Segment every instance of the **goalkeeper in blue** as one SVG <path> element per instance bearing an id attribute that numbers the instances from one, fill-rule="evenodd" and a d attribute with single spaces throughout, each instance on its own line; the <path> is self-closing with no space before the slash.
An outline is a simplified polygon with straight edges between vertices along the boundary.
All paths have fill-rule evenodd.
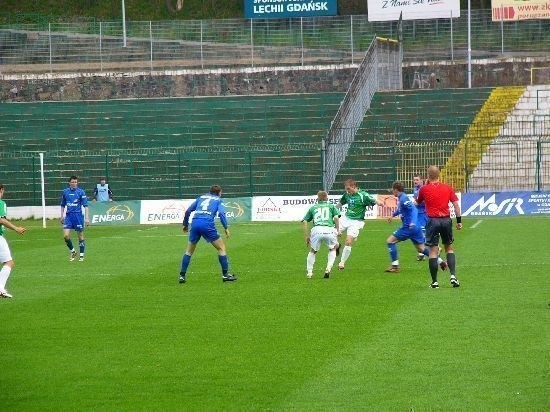
<path id="1" fill-rule="evenodd" d="M 421 227 L 418 223 L 418 211 L 414 201 L 409 198 L 404 192 L 404 186 L 402 182 L 397 181 L 392 184 L 392 193 L 397 199 L 397 209 L 393 212 L 392 216 L 388 218 L 388 222 L 391 222 L 393 218 L 400 215 L 402 222 L 402 226 L 391 234 L 387 240 L 387 244 L 391 260 L 391 266 L 384 271 L 391 273 L 396 273 L 400 272 L 397 247 L 395 245 L 399 242 L 410 239 L 419 253 L 429 257 L 429 249 L 424 245 L 425 237 Z M 438 257 L 438 263 L 443 271 L 447 266 L 445 261 Z"/>
<path id="2" fill-rule="evenodd" d="M 340 247 L 337 239 L 337 235 L 339 231 L 339 219 L 341 215 L 340 211 L 332 204 L 328 202 L 328 195 L 326 191 L 319 191 L 317 195 L 317 203 L 309 208 L 306 214 L 302 220 L 306 244 L 311 247 L 306 260 L 306 270 L 307 268 L 306 278 L 311 279 L 313 275 L 313 269 L 316 258 L 316 253 L 319 251 L 322 244 L 326 244 L 329 249 L 326 268 L 325 269 L 324 278 L 329 278 L 332 267 L 334 263 Z M 313 221 L 313 227 L 308 232 L 308 222 Z"/>
<path id="3" fill-rule="evenodd" d="M 222 271 L 222 278 L 223 282 L 238 280 L 234 275 L 228 273 L 228 267 L 229 267 L 225 244 L 215 227 L 214 218 L 219 215 L 220 222 L 224 228 L 226 237 L 230 238 L 225 208 L 221 200 L 222 188 L 218 185 L 214 185 L 210 188 L 210 192 L 197 198 L 189 207 L 185 213 L 183 223 L 183 233 L 189 233 L 187 249 L 182 259 L 179 281 L 180 284 L 186 283 L 186 273 L 197 244 L 201 237 L 207 242 L 212 244 L 216 249 L 218 254 L 218 258 Z M 192 211 L 194 213 L 190 229 L 189 222 Z"/>
<path id="4" fill-rule="evenodd" d="M 74 175 L 69 178 L 69 187 L 63 190 L 61 201 L 61 222 L 63 226 L 63 233 L 65 242 L 70 251 L 70 261 L 74 261 L 77 255 L 70 236 L 70 230 L 73 229 L 77 232 L 79 243 L 79 261 L 84 261 L 85 244 L 84 231 L 84 227 L 89 225 L 88 208 L 88 200 L 84 190 L 78 187 L 78 178 Z"/>

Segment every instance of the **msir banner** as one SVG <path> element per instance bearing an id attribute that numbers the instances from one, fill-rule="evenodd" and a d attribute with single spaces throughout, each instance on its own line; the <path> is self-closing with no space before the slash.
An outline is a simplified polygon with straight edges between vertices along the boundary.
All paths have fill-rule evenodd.
<path id="1" fill-rule="evenodd" d="M 460 17 L 460 4 L 459 0 L 368 0 L 368 21 L 395 21 L 399 20 L 401 11 L 403 20 L 427 19 L 434 18 L 456 18 Z"/>
<path id="2" fill-rule="evenodd" d="M 337 15 L 337 0 L 245 0 L 245 18 L 289 18 L 298 17 L 321 16 L 330 16 Z"/>
<path id="3" fill-rule="evenodd" d="M 463 193 L 461 200 L 462 216 L 468 216 L 478 217 L 485 216 L 504 216 L 529 215 L 550 214 L 550 191 L 542 192 L 510 192 L 488 193 Z"/>

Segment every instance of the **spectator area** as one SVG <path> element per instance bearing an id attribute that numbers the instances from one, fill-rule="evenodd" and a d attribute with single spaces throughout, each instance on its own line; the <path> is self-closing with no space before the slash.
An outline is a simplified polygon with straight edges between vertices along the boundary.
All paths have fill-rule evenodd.
<path id="1" fill-rule="evenodd" d="M 57 192 L 64 187 L 70 170 L 80 176 L 83 185 L 91 188 L 99 176 L 108 175 L 110 183 L 118 192 L 117 199 L 164 198 L 194 196 L 215 182 L 223 184 L 225 192 L 231 196 L 249 196 L 252 188 L 256 194 L 287 193 L 297 194 L 312 191 L 312 180 L 317 190 L 321 177 L 321 160 L 320 143 L 339 107 L 343 94 L 338 93 L 292 95 L 122 100 L 83 102 L 15 103 L 0 105 L 0 142 L 6 154 L 2 160 L 6 172 L 14 172 L 13 183 L 24 191 L 22 203 L 27 204 L 25 197 L 35 204 L 37 187 L 38 153 L 45 152 L 46 177 L 49 203 L 56 203 Z"/>
<path id="2" fill-rule="evenodd" d="M 475 88 L 477 89 L 418 90 L 391 92 L 380 92 L 375 94 L 369 111 L 365 117 L 336 180 L 337 185 L 349 177 L 354 177 L 362 188 L 375 192 L 386 191 L 389 181 L 404 180 L 407 188 L 414 172 L 424 172 L 427 164 L 444 164 L 444 159 L 450 155 L 453 149 L 464 135 L 476 114 L 489 96 L 491 88 Z"/>

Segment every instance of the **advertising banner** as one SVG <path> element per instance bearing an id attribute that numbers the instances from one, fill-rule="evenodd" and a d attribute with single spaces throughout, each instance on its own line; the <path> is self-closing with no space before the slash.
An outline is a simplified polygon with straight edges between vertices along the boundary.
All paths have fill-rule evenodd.
<path id="1" fill-rule="evenodd" d="M 185 212 L 189 206 L 195 199 L 173 200 L 143 200 L 141 205 L 140 224 L 171 224 L 175 223 L 180 224 L 183 222 Z M 251 199 L 247 197 L 245 198 L 234 198 L 222 199 L 226 209 L 226 216 L 229 224 L 232 222 L 251 221 Z M 192 214 L 189 222 L 192 222 Z"/>
<path id="2" fill-rule="evenodd" d="M 459 0 L 368 0 L 368 21 L 398 21 L 402 11 L 402 20 L 428 19 L 435 18 L 456 18 L 460 17 L 460 4 Z"/>
<path id="3" fill-rule="evenodd" d="M 261 196 L 252 198 L 252 221 L 300 221 L 304 216 L 309 208 L 316 203 L 317 198 L 316 194 L 311 196 Z M 379 217 L 379 209 L 385 209 L 374 206 L 368 208 L 365 215 L 365 219 L 374 219 Z M 329 195 L 329 203 L 337 204 L 342 195 Z M 347 209 L 343 206 L 343 213 Z M 388 206 L 389 211 L 392 206 Z"/>
<path id="4" fill-rule="evenodd" d="M 535 215 L 550 213 L 550 191 L 542 192 L 508 192 L 486 193 L 463 193 L 461 201 L 462 213 L 463 216 L 473 216 L 477 217 L 498 216 Z"/>
<path id="5" fill-rule="evenodd" d="M 250 19 L 259 18 L 290 18 L 316 16 L 330 16 L 337 15 L 337 0 L 245 0 L 245 17 Z"/>
<path id="6" fill-rule="evenodd" d="M 250 197 L 243 197 L 241 198 L 231 198 L 223 199 L 223 203 L 225 206 L 226 211 L 226 215 L 229 225 L 233 222 L 251 222 L 251 206 L 252 202 Z"/>
<path id="7" fill-rule="evenodd" d="M 106 202 L 94 202 L 89 202 L 89 212 L 88 210 L 91 225 L 115 225 L 136 224 L 140 224 L 140 205 L 141 201 Z"/>
<path id="8" fill-rule="evenodd" d="M 493 21 L 512 21 L 532 19 L 550 19 L 550 0 L 492 0 L 491 3 Z"/>
<path id="9" fill-rule="evenodd" d="M 145 200 L 141 202 L 140 223 L 143 224 L 168 224 L 177 223 L 181 224 L 183 221 L 184 215 L 187 208 L 195 199 L 181 200 L 167 199 L 169 200 Z"/>

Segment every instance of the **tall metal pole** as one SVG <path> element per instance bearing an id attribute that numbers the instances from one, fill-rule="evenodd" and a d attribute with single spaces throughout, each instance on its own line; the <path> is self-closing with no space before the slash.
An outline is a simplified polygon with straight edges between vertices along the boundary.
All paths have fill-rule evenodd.
<path id="1" fill-rule="evenodd" d="M 123 47 L 127 47 L 126 28 L 125 9 L 125 0 L 122 0 L 122 16 L 123 34 Z"/>
<path id="2" fill-rule="evenodd" d="M 468 0 L 467 7 L 468 8 L 467 12 L 468 16 L 467 27 L 467 33 L 468 51 L 467 50 L 468 57 L 467 55 L 468 61 L 468 88 L 472 88 L 472 79 L 471 56 L 471 0 Z"/>
<path id="3" fill-rule="evenodd" d="M 44 153 L 40 151 L 39 155 L 40 161 L 40 167 L 41 193 L 42 215 L 42 224 L 43 228 L 46 228 L 46 210 L 45 189 L 44 167 Z"/>

